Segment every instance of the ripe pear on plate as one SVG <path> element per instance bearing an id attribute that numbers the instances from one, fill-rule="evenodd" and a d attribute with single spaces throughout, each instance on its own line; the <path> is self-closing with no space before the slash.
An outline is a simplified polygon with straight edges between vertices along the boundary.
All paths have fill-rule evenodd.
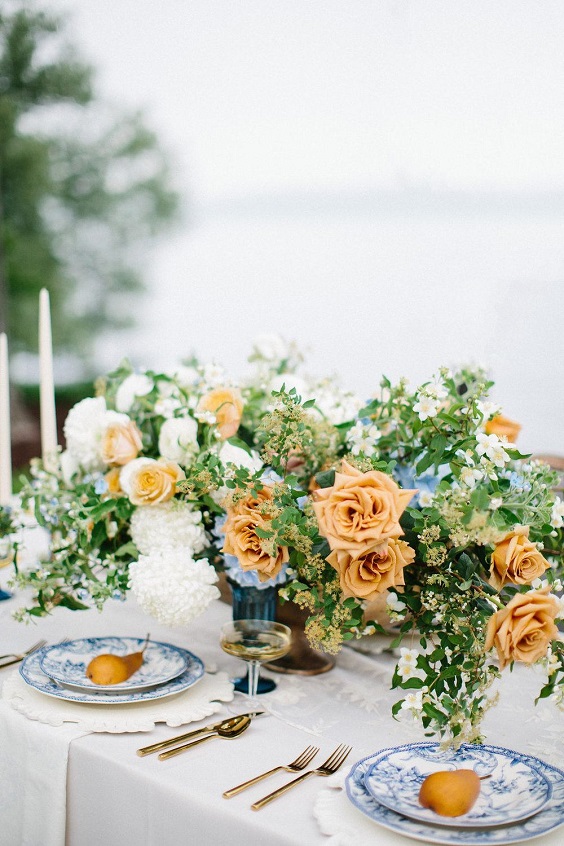
<path id="1" fill-rule="evenodd" d="M 121 683 L 126 680 L 136 672 L 142 666 L 144 659 L 144 653 L 150 636 L 148 634 L 143 647 L 140 651 L 120 656 L 109 653 L 104 653 L 97 656 L 90 661 L 86 669 L 86 676 L 95 684 L 107 686 Z"/>
<path id="2" fill-rule="evenodd" d="M 424 779 L 419 792 L 419 802 L 424 807 L 429 808 L 439 815 L 449 817 L 457 817 L 467 813 L 474 806 L 480 791 L 480 778 L 472 769 L 460 769 L 449 771 L 439 771 L 431 774 Z"/>

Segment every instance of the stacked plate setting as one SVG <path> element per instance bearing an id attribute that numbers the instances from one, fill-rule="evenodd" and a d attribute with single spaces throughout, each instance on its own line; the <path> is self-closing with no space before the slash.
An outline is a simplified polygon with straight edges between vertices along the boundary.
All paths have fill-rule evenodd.
<path id="1" fill-rule="evenodd" d="M 352 768 L 346 780 L 347 795 L 352 804 L 379 825 L 417 840 L 442 844 L 508 844 L 521 842 L 551 831 L 564 823 L 564 772 L 533 756 L 492 745 L 463 745 L 457 750 L 444 750 L 435 742 L 421 742 L 385 749 L 359 761 Z M 420 787 L 425 778 L 434 771 L 472 769 L 482 777 L 480 795 L 468 813 L 457 817 L 441 816 L 420 804 L 418 798 Z"/>
<path id="2" fill-rule="evenodd" d="M 75 702 L 106 705 L 127 704 L 162 698 L 180 693 L 198 682 L 204 676 L 204 666 L 200 659 L 187 650 L 170 644 L 150 640 L 146 645 L 142 666 L 126 680 L 118 684 L 104 686 L 93 683 L 86 675 L 86 668 L 94 657 L 106 653 L 122 656 L 143 650 L 146 639 L 108 636 L 77 639 L 72 641 L 45 647 L 29 655 L 22 663 L 19 672 L 26 683 L 45 695 Z"/>

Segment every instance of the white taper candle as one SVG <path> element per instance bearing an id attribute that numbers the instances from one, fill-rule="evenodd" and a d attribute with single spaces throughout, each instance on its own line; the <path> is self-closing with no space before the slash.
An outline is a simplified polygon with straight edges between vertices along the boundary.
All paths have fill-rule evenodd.
<path id="1" fill-rule="evenodd" d="M 0 337 L 0 505 L 9 505 L 12 493 L 11 435 L 8 357 L 7 335 L 1 332 Z"/>
<path id="2" fill-rule="evenodd" d="M 40 292 L 39 325 L 40 394 L 40 417 L 42 458 L 45 469 L 54 472 L 58 466 L 57 431 L 54 388 L 52 343 L 49 292 L 44 287 Z"/>

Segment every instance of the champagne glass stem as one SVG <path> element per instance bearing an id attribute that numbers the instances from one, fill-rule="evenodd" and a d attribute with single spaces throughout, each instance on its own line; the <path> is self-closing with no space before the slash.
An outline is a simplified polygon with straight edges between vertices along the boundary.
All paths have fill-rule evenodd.
<path id="1" fill-rule="evenodd" d="M 257 695 L 257 691 L 260 672 L 260 662 L 255 660 L 250 660 L 248 663 L 248 694 L 251 699 L 255 699 Z"/>

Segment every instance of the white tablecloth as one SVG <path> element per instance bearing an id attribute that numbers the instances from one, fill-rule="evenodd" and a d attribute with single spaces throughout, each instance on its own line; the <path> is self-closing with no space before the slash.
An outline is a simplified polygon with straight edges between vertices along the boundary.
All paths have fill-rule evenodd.
<path id="1" fill-rule="evenodd" d="M 275 675 L 279 688 L 267 698 L 274 715 L 257 718 L 237 741 L 214 740 L 163 763 L 154 756 L 138 758 L 136 748 L 181 732 L 162 725 L 147 734 L 88 734 L 71 739 L 68 760 L 66 839 L 68 846 L 171 846 L 186 844 L 222 846 L 296 846 L 321 846 L 329 841 L 320 831 L 312 812 L 315 796 L 325 785 L 321 778 L 313 778 L 259 812 L 249 810 L 250 803 L 284 783 L 290 776 L 284 772 L 227 801 L 222 798 L 222 791 L 264 770 L 289 761 L 311 742 L 322 748 L 314 763 L 322 762 L 340 741 L 354 745 L 345 769 L 356 760 L 387 746 L 424 739 L 419 727 L 391 719 L 390 706 L 399 696 L 389 689 L 392 663 L 386 656 L 367 656 L 347 648 L 338 656 L 336 668 L 323 675 L 308 677 Z M 218 646 L 219 625 L 230 617 L 230 607 L 218 601 L 186 630 L 167 629 L 146 616 L 132 601 L 108 603 L 103 612 L 70 612 L 63 608 L 29 628 L 12 620 L 11 613 L 22 601 L 16 597 L 0 604 L 0 654 L 28 645 L 43 636 L 51 642 L 64 637 L 107 635 L 144 636 L 149 629 L 153 637 L 187 647 L 203 659 L 208 671 L 225 670 L 234 676 L 243 668 L 240 662 L 224 654 Z M 543 701 L 535 708 L 532 703 L 539 686 L 537 671 L 519 667 L 503 676 L 500 704 L 489 712 L 485 725 L 488 742 L 534 754 L 557 766 L 564 763 L 564 717 L 550 702 Z M 33 727 L 33 753 L 40 762 L 56 733 L 74 732 L 68 724 L 59 729 L 36 722 Z M 0 723 L 29 740 L 28 719 L 0 702 Z M 374 826 L 374 840 L 383 846 L 408 843 L 404 837 Z M 537 839 L 538 846 L 554 846 L 562 842 L 562 829 Z M 0 796 L 14 795 L 13 785 L 2 783 Z M 48 840 L 27 840 L 25 846 L 47 846 Z M 24 846 L 3 840 L 0 826 L 1 846 Z M 0 682 L 11 669 L 0 671 Z M 247 710 L 241 697 L 240 711 Z"/>

